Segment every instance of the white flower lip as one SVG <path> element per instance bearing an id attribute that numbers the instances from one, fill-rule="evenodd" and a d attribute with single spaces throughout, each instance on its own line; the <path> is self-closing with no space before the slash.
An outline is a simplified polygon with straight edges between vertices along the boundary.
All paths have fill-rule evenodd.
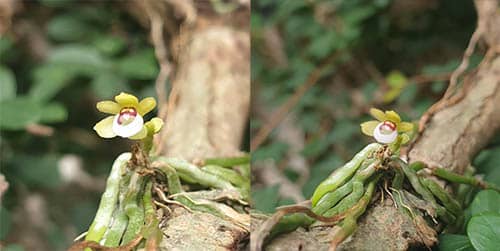
<path id="1" fill-rule="evenodd" d="M 380 122 L 374 130 L 373 135 L 376 140 L 380 143 L 387 144 L 394 142 L 396 139 L 398 134 L 397 130 L 394 130 L 392 133 L 388 134 L 382 134 L 380 131 L 380 127 L 384 124 Z"/>
<path id="2" fill-rule="evenodd" d="M 115 134 L 124 138 L 130 137 L 136 134 L 141 131 L 144 124 L 144 122 L 142 116 L 138 114 L 135 117 L 133 121 L 126 125 L 121 125 L 118 123 L 118 119 L 120 115 L 121 114 L 118 114 L 114 116 L 114 118 L 112 128 L 112 129 Z"/>

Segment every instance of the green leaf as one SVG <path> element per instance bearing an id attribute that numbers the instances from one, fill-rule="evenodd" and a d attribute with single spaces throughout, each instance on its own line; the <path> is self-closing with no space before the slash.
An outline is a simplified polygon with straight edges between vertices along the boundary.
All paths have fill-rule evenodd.
<path id="1" fill-rule="evenodd" d="M 129 91 L 130 88 L 126 85 L 126 80 L 119 76 L 110 72 L 106 72 L 95 77 L 91 83 L 93 91 L 99 98 L 104 99 L 108 99 L 113 96 L 122 91 L 125 92 Z"/>
<path id="2" fill-rule="evenodd" d="M 485 175 L 484 179 L 497 185 L 500 186 L 500 158 L 497 157 L 500 156 L 500 147 L 490 149 L 481 151 L 479 155 L 475 159 L 473 163 L 475 167 L 477 167 L 479 173 L 484 173 Z"/>
<path id="3" fill-rule="evenodd" d="M 2 206 L 0 206 L 0 239 L 4 240 L 8 233 L 9 233 L 11 226 L 11 215 L 9 211 L 5 208 Z"/>
<path id="4" fill-rule="evenodd" d="M 316 58 L 323 58 L 330 54 L 336 47 L 338 43 L 338 35 L 333 31 L 328 31 L 330 32 L 326 32 L 321 36 L 316 37 L 311 43 L 308 48 L 308 53 L 312 56 Z"/>
<path id="5" fill-rule="evenodd" d="M 5 59 L 7 52 L 11 51 L 11 48 L 13 43 L 11 39 L 5 36 L 0 36 L 0 60 L 3 59 Z"/>
<path id="6" fill-rule="evenodd" d="M 124 40 L 122 38 L 110 35 L 106 36 L 98 36 L 93 42 L 93 43 L 98 50 L 103 53 L 107 55 L 115 55 L 120 52 L 125 48 L 126 44 Z"/>
<path id="7" fill-rule="evenodd" d="M 475 197 L 473 201 L 470 206 L 471 214 L 473 216 L 485 213 L 490 212 L 500 213 L 500 193 L 497 192 L 493 190 L 481 190 Z"/>
<path id="8" fill-rule="evenodd" d="M 500 242 L 500 213 L 490 213 L 486 213 L 472 217 L 467 226 L 467 234 L 471 242 L 473 247 L 478 251 L 485 251 L 498 250 Z"/>
<path id="9" fill-rule="evenodd" d="M 0 65 L 0 101 L 10 99 L 15 97 L 16 93 L 16 82 L 15 77 L 11 70 L 8 68 L 4 67 Z"/>
<path id="10" fill-rule="evenodd" d="M 405 75 L 399 71 L 391 71 L 386 78 L 386 80 L 389 86 L 393 88 L 402 88 L 406 85 L 408 81 Z"/>
<path id="11" fill-rule="evenodd" d="M 387 75 L 386 80 L 390 88 L 384 95 L 383 100 L 385 103 L 389 103 L 396 99 L 401 93 L 403 89 L 407 84 L 408 80 L 407 80 L 406 76 L 399 71 L 392 71 Z"/>
<path id="12" fill-rule="evenodd" d="M 411 104 L 415 99 L 418 93 L 418 89 L 416 84 L 408 84 L 402 89 L 397 99 L 398 105 L 409 104 Z"/>
<path id="13" fill-rule="evenodd" d="M 75 1 L 73 0 L 40 0 L 40 2 L 44 5 L 48 7 L 63 7 L 68 5 Z"/>
<path id="14" fill-rule="evenodd" d="M 59 159 L 56 155 L 47 155 L 40 156 L 26 155 L 18 155 L 14 163 L 19 174 L 20 179 L 28 185 L 33 186 L 38 186 L 50 188 L 55 188 L 59 186 L 62 182 L 60 175 L 58 170 L 57 163 Z"/>
<path id="15" fill-rule="evenodd" d="M 288 150 L 288 145 L 284 143 L 280 142 L 276 142 L 271 144 L 270 144 L 260 147 L 254 152 L 252 154 L 252 161 L 270 159 L 272 159 L 276 161 L 280 161 L 284 156 Z"/>
<path id="16" fill-rule="evenodd" d="M 347 23 L 356 24 L 360 23 L 374 14 L 376 10 L 374 7 L 367 5 L 369 6 L 361 6 L 354 8 L 343 15 L 343 21 Z"/>
<path id="17" fill-rule="evenodd" d="M 447 86 L 447 84 L 443 81 L 436 81 L 431 84 L 431 89 L 433 93 L 437 94 L 443 92 Z"/>
<path id="18" fill-rule="evenodd" d="M 0 115 L 2 119 L 0 119 L 0 129 L 15 130 L 24 129 L 25 126 L 29 124 L 39 122 L 41 116 L 41 112 L 39 103 L 34 100 L 27 97 L 18 97 L 18 98 L 6 100 L 0 102 Z"/>
<path id="19" fill-rule="evenodd" d="M 464 235 L 450 234 L 441 234 L 439 237 L 439 250 L 442 251 L 474 251 L 474 248 L 472 246 L 468 237 Z"/>
<path id="20" fill-rule="evenodd" d="M 26 250 L 20 245 L 16 244 L 11 244 L 7 246 L 3 249 L 1 250 L 6 251 L 22 251 Z"/>
<path id="21" fill-rule="evenodd" d="M 59 92 L 63 88 L 69 83 L 70 79 L 75 76 L 75 72 L 72 70 L 67 68 L 63 65 L 46 64 L 38 68 L 34 72 L 34 84 L 30 90 L 29 96 L 36 100 L 43 101 L 49 100 Z"/>
<path id="22" fill-rule="evenodd" d="M 135 79 L 146 80 L 154 79 L 158 73 L 158 69 L 153 50 L 146 49 L 125 57 L 121 59 L 117 62 L 117 70 L 125 77 L 131 78 Z"/>
<path id="23" fill-rule="evenodd" d="M 279 185 L 275 185 L 273 186 L 260 189 L 256 189 L 252 190 L 252 199 L 254 202 L 255 209 L 267 213 L 273 213 L 277 204 L 279 200 Z"/>
<path id="24" fill-rule="evenodd" d="M 335 137 L 333 129 L 332 131 L 325 136 L 316 137 L 309 141 L 304 147 L 302 151 L 302 155 L 306 157 L 316 157 L 325 151 L 329 147 L 333 144 Z"/>
<path id="25" fill-rule="evenodd" d="M 447 63 L 439 65 L 427 65 L 423 67 L 422 72 L 424 74 L 435 74 L 451 72 L 457 68 L 460 62 L 456 59 L 451 59 L 453 60 L 449 60 Z"/>
<path id="26" fill-rule="evenodd" d="M 43 112 L 41 113 L 41 117 L 40 122 L 47 123 L 52 123 L 65 121 L 67 118 L 67 110 L 62 104 L 54 102 L 47 105 L 43 107 Z"/>
<path id="27" fill-rule="evenodd" d="M 56 16 L 49 21 L 47 28 L 47 32 L 49 36 L 55 40 L 60 41 L 78 41 L 89 37 L 89 34 L 93 32 L 93 28 L 84 21 L 80 19 L 76 16 L 71 14 L 62 15 Z"/>
<path id="28" fill-rule="evenodd" d="M 89 76 L 93 76 L 101 72 L 106 71 L 111 69 L 111 62 L 102 56 L 96 48 L 82 45 L 74 44 L 76 45 L 67 45 L 59 47 L 52 51 L 47 59 L 50 63 L 62 65 L 67 69 L 73 70 L 81 74 Z"/>

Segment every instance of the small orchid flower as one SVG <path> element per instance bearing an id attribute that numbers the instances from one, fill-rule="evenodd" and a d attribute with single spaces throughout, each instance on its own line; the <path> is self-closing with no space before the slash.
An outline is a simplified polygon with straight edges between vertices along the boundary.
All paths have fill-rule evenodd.
<path id="1" fill-rule="evenodd" d="M 115 101 L 102 101 L 97 103 L 97 109 L 103 113 L 107 113 L 112 115 L 105 118 L 97 123 L 93 128 L 101 138 L 112 138 L 116 136 L 133 139 L 142 139 L 151 134 L 157 133 L 161 128 L 164 122 L 159 118 L 154 118 L 150 121 L 144 123 L 143 116 L 154 109 L 156 102 L 154 98 L 150 97 L 144 99 L 140 101 L 133 95 L 121 92 L 119 95 L 115 96 Z"/>
<path id="2" fill-rule="evenodd" d="M 399 136 L 402 144 L 407 143 L 410 139 L 409 133 L 413 130 L 414 124 L 407 122 L 402 122 L 400 116 L 396 112 L 392 111 L 386 111 L 385 113 L 379 109 L 371 108 L 370 113 L 376 120 L 365 122 L 361 124 L 361 129 L 363 133 L 369 136 L 373 136 L 377 142 L 385 144 L 389 144 L 395 142 Z"/>

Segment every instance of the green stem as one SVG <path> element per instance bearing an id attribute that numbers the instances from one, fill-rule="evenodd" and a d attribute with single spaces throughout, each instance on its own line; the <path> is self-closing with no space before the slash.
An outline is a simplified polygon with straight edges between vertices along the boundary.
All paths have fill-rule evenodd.
<path id="1" fill-rule="evenodd" d="M 106 183 L 106 189 L 103 194 L 101 198 L 100 204 L 93 222 L 89 228 L 88 232 L 86 236 L 85 240 L 90 241 L 100 242 L 111 221 L 113 213 L 117 205 L 119 194 L 120 182 L 121 176 L 126 166 L 127 161 L 131 158 L 131 153 L 122 153 L 114 162 L 111 171 Z"/>
<path id="2" fill-rule="evenodd" d="M 341 200 L 346 196 L 352 192 L 353 188 L 353 183 L 354 182 L 350 181 L 343 185 L 339 188 L 334 191 L 329 192 L 322 197 L 318 202 L 312 209 L 313 212 L 319 215 L 323 215 L 326 211 L 333 207 Z"/>
<path id="3" fill-rule="evenodd" d="M 224 179 L 236 186 L 241 187 L 247 186 L 249 184 L 249 180 L 244 179 L 242 176 L 232 169 L 214 165 L 206 165 L 208 166 L 203 166 L 201 169 L 206 172 L 214 175 L 222 179 Z"/>
<path id="4" fill-rule="evenodd" d="M 137 173 L 133 173 L 130 182 L 128 190 L 124 200 L 125 206 L 125 211 L 129 219 L 128 226 L 123 236 L 122 244 L 126 244 L 135 238 L 140 231 L 144 223 L 144 209 L 142 206 L 142 196 L 141 192 L 144 179 Z"/>
<path id="5" fill-rule="evenodd" d="M 170 194 L 175 194 L 183 192 L 179 177 L 177 174 L 176 170 L 169 165 L 164 163 L 158 167 L 166 176 L 168 185 L 168 190 Z"/>
<path id="6" fill-rule="evenodd" d="M 225 167 L 231 167 L 240 165 L 249 164 L 250 160 L 250 156 L 249 155 L 246 155 L 238 157 L 216 158 L 209 158 L 204 160 L 204 165 L 215 165 Z"/>
<path id="7" fill-rule="evenodd" d="M 150 180 L 148 180 L 145 189 L 144 195 L 142 199 L 144 209 L 145 221 L 144 219 L 145 224 L 141 232 L 145 239 L 149 242 L 151 241 L 157 244 L 161 241 L 162 236 L 163 236 L 159 227 L 159 221 L 156 216 L 156 212 L 153 203 L 152 192 L 152 188 L 153 182 Z"/>
<path id="8" fill-rule="evenodd" d="M 249 200 L 250 194 L 250 180 L 245 178 L 232 169 L 213 165 L 209 165 L 201 168 L 205 172 L 212 174 L 216 176 L 221 180 L 225 180 L 236 186 L 237 186 L 238 190 L 241 194 L 244 200 Z"/>
<path id="9" fill-rule="evenodd" d="M 327 193 L 335 190 L 342 185 L 349 179 L 353 176 L 353 175 L 358 169 L 364 160 L 365 161 L 369 155 L 373 154 L 376 150 L 380 149 L 381 145 L 376 143 L 372 143 L 367 146 L 354 156 L 354 158 L 343 166 L 335 170 L 328 178 L 318 185 L 311 199 L 312 205 L 315 206 L 320 199 Z"/>
<path id="10" fill-rule="evenodd" d="M 207 200 L 199 199 L 201 200 L 195 200 L 186 195 L 182 194 L 179 194 L 174 197 L 175 200 L 181 203 L 190 209 L 196 211 L 208 213 L 222 218 L 226 218 L 226 215 L 209 201 Z"/>
<path id="11" fill-rule="evenodd" d="M 406 177 L 407 177 L 415 191 L 422 196 L 425 200 L 431 202 L 436 208 L 437 204 L 432 193 L 425 187 L 420 183 L 420 180 L 415 171 L 415 170 L 411 169 L 407 164 L 402 161 L 399 161 L 401 167 Z"/>
<path id="12" fill-rule="evenodd" d="M 376 185 L 381 175 L 377 175 L 374 179 L 369 182 L 365 192 L 357 204 L 348 211 L 346 217 L 339 225 L 335 227 L 333 236 L 331 244 L 331 248 L 335 249 L 335 247 L 348 237 L 354 232 L 357 227 L 357 223 L 356 223 L 358 219 L 365 211 L 372 198 Z"/>
<path id="13" fill-rule="evenodd" d="M 391 184 L 393 188 L 397 189 L 398 190 L 402 189 L 403 184 L 404 180 L 404 173 L 400 167 L 398 166 L 397 166 L 393 169 L 394 171 L 394 177 Z"/>
<path id="14" fill-rule="evenodd" d="M 363 162 L 363 163 L 361 167 L 356 173 L 353 178 L 354 181 L 364 182 L 368 179 L 377 171 L 377 167 L 380 163 L 380 161 L 375 159 L 368 159 Z"/>
<path id="15" fill-rule="evenodd" d="M 353 189 L 351 193 L 347 197 L 342 200 L 335 206 L 324 213 L 324 217 L 330 217 L 338 214 L 343 212 L 347 210 L 357 203 L 359 199 L 363 196 L 364 192 L 364 188 L 363 183 L 368 179 L 375 173 L 380 162 L 375 159 L 371 158 L 364 161 L 359 169 L 354 176 L 352 180 L 353 184 Z"/>
<path id="16" fill-rule="evenodd" d="M 236 167 L 244 178 L 248 180 L 252 179 L 251 178 L 251 171 L 250 164 L 243 164 L 245 165 L 241 165 L 237 167 Z"/>
<path id="17" fill-rule="evenodd" d="M 225 189 L 236 189 L 230 182 L 223 180 L 212 174 L 203 171 L 196 166 L 184 160 L 173 158 L 158 157 L 157 160 L 158 161 L 171 166 L 178 172 L 179 176 L 184 177 L 189 177 L 188 182 L 196 183 L 207 187 Z"/>
<path id="18" fill-rule="evenodd" d="M 426 167 L 425 163 L 424 163 L 420 161 L 415 161 L 417 162 L 414 162 L 409 165 L 411 169 L 412 168 L 415 172 L 417 172 L 425 168 Z"/>
<path id="19" fill-rule="evenodd" d="M 141 140 L 143 145 L 143 148 L 146 154 L 151 154 L 153 149 L 153 138 L 154 132 L 149 131 L 147 136 L 143 139 Z"/>
<path id="20" fill-rule="evenodd" d="M 472 200 L 473 191 L 475 187 L 465 184 L 459 184 L 457 189 L 457 193 L 456 197 L 457 199 L 460 203 L 461 204 L 462 208 L 466 208 Z M 463 175 L 467 177 L 467 176 L 471 176 L 475 173 L 475 169 L 473 166 L 469 165 L 465 170 L 465 171 Z"/>
<path id="21" fill-rule="evenodd" d="M 202 203 L 197 201 L 182 193 L 183 191 L 180 182 L 179 177 L 177 174 L 177 170 L 175 169 L 169 164 L 165 161 L 161 162 L 160 160 L 161 165 L 159 165 L 159 169 L 166 174 L 167 177 L 169 193 L 174 196 L 174 199 L 192 210 L 194 210 L 209 213 L 221 217 L 225 217 L 219 210 L 206 203 Z"/>
<path id="22" fill-rule="evenodd" d="M 459 203 L 454 199 L 452 197 L 450 194 L 435 182 L 431 180 L 426 178 L 422 178 L 421 181 L 441 202 L 445 207 L 448 210 L 456 216 L 460 216 L 462 214 L 462 210 Z"/>
<path id="23" fill-rule="evenodd" d="M 466 176 L 457 174 L 444 168 L 433 168 L 432 170 L 432 174 L 448 181 L 456 183 L 472 185 L 483 189 L 492 189 L 497 191 L 500 192 L 500 188 L 499 188 L 493 184 L 483 181 L 477 179 L 471 176 Z"/>
<path id="24" fill-rule="evenodd" d="M 290 232 L 301 226 L 307 226 L 312 224 L 315 220 L 312 218 L 303 213 L 292 213 L 294 214 L 287 215 L 280 219 L 279 223 L 276 224 L 273 228 L 268 237 L 270 239 L 271 239 L 276 236 L 283 233 Z"/>
<path id="25" fill-rule="evenodd" d="M 113 217 L 113 221 L 111 226 L 105 234 L 103 238 L 105 241 L 104 245 L 110 247 L 115 247 L 119 245 L 122 238 L 124 232 L 128 225 L 128 217 L 126 214 L 124 206 L 124 201 L 128 185 L 129 185 L 131 175 L 128 171 L 121 180 L 120 184 L 119 205 L 116 209 Z"/>
<path id="26" fill-rule="evenodd" d="M 364 186 L 362 182 L 358 181 L 354 181 L 353 184 L 353 191 L 346 197 L 342 200 L 335 206 L 324 213 L 323 216 L 327 217 L 331 217 L 347 210 L 357 203 L 363 195 L 364 193 Z"/>

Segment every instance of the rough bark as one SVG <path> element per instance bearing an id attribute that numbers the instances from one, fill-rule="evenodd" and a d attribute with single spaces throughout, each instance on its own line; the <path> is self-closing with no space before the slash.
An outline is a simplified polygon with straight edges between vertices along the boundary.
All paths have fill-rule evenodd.
<path id="1" fill-rule="evenodd" d="M 471 85 L 464 98 L 457 103 L 438 111 L 429 121 L 426 128 L 418 140 L 409 151 L 408 155 L 411 162 L 419 160 L 424 162 L 431 166 L 439 166 L 449 168 L 455 172 L 462 173 L 464 169 L 500 127 L 500 71 L 500 56 L 494 56 L 490 54 L 477 70 L 464 76 L 464 86 Z M 357 231 L 338 248 L 342 250 L 406 250 L 413 247 L 422 247 L 423 243 L 416 230 L 416 226 L 408 216 L 402 214 L 392 205 L 392 201 L 386 200 L 385 204 L 375 201 L 360 219 Z M 300 229 L 275 239 L 266 246 L 266 250 L 328 250 L 329 244 L 329 228 L 307 230 Z M 496 12 L 498 1 L 490 0 L 476 0 L 475 4 L 478 11 L 478 26 L 483 29 L 481 37 L 495 55 L 500 47 L 500 15 Z"/>
<path id="2" fill-rule="evenodd" d="M 179 61 L 173 86 L 178 89 L 178 97 L 175 109 L 166 119 L 167 123 L 167 132 L 161 142 L 165 145 L 163 153 L 168 156 L 181 156 L 187 159 L 222 156 L 234 156 L 238 152 L 247 122 L 250 94 L 249 36 L 247 32 L 236 31 L 230 27 L 217 25 L 194 31 L 191 36 L 190 42 L 180 53 L 181 57 Z"/>
<path id="3" fill-rule="evenodd" d="M 138 1 L 128 2 L 128 10 L 146 27 L 150 27 L 156 52 L 160 47 L 154 39 L 154 21 L 162 20 L 162 26 L 166 36 L 159 36 L 160 40 L 165 38 L 164 45 L 169 53 L 168 57 L 173 70 L 170 77 L 172 88 L 168 105 L 160 103 L 160 114 L 166 122 L 166 126 L 158 139 L 161 155 L 194 160 L 210 157 L 236 156 L 239 152 L 246 127 L 247 129 L 250 97 L 250 41 L 248 23 L 248 6 L 241 6 L 231 14 L 223 15 L 212 10 L 211 1 L 168 0 L 164 1 Z M 176 208 L 173 213 L 161 226 L 164 236 L 160 245 L 160 250 L 236 250 L 243 239 L 248 239 L 249 231 L 233 223 L 210 214 L 198 212 L 189 212 L 181 208 Z"/>
<path id="4" fill-rule="evenodd" d="M 192 160 L 197 158 L 231 156 L 238 154 L 246 125 L 249 102 L 250 83 L 249 66 L 249 33 L 236 31 L 224 26 L 213 26 L 192 33 L 191 41 L 181 53 L 181 59 L 178 64 L 176 78 L 173 84 L 178 90 L 178 101 L 172 113 L 166 118 L 167 124 L 167 132 L 161 142 L 165 145 L 163 155 L 181 157 Z M 229 221 L 204 213 L 191 213 L 183 211 L 168 220 L 167 226 L 163 229 L 164 237 L 160 247 L 164 250 L 234 250 L 240 241 L 249 235 L 248 231 Z"/>

